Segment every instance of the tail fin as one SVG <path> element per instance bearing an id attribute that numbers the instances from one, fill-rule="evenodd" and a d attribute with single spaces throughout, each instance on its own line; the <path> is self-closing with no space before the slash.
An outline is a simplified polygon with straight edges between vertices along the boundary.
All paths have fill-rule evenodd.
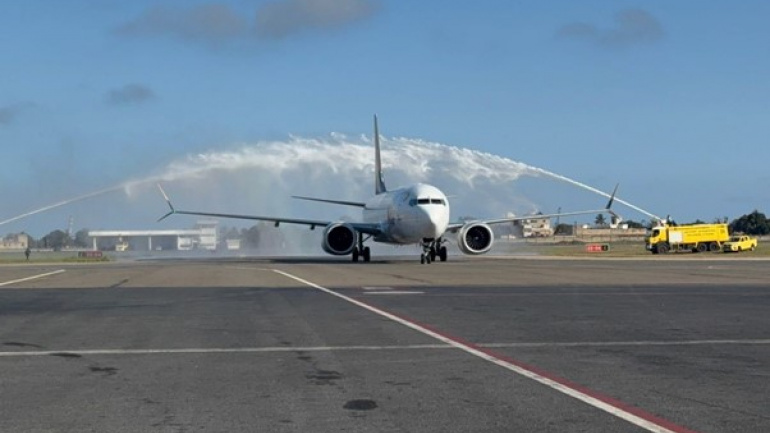
<path id="1" fill-rule="evenodd" d="M 380 151 L 380 142 L 378 128 L 378 122 L 377 117 L 378 116 L 374 115 L 374 130 L 375 152 L 375 193 L 379 194 L 383 193 L 387 191 L 382 176 L 381 160 Z"/>

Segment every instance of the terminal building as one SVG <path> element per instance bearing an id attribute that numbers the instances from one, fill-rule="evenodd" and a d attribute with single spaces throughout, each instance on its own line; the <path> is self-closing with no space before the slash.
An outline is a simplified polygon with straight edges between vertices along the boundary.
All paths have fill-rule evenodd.
<path id="1" fill-rule="evenodd" d="M 218 245 L 218 220 L 199 220 L 193 229 L 169 230 L 99 230 L 89 231 L 89 236 L 92 240 L 92 246 L 94 250 L 135 251 L 169 250 L 185 251 L 190 250 L 216 250 Z"/>

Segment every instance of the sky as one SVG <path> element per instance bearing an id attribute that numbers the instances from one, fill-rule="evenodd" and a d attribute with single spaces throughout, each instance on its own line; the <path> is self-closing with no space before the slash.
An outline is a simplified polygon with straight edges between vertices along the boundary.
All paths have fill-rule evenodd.
<path id="1" fill-rule="evenodd" d="M 620 183 L 618 196 L 650 213 L 683 221 L 737 218 L 756 209 L 768 213 L 770 110 L 770 3 L 763 1 L 501 1 L 271 0 L 193 1 L 31 0 L 4 3 L 0 21 L 0 51 L 3 61 L 0 83 L 0 222 L 0 234 L 24 231 L 38 237 L 72 223 L 75 229 L 165 228 L 192 224 L 189 220 L 154 222 L 166 210 L 153 182 L 161 179 L 180 208 L 280 216 L 338 218 L 345 210 L 285 201 L 291 194 L 362 200 L 370 194 L 371 162 L 326 156 L 349 144 L 355 153 L 371 145 L 372 114 L 379 115 L 388 184 L 409 183 L 416 166 L 429 173 L 416 180 L 433 182 L 452 196 L 453 216 L 499 217 L 499 213 L 591 209 L 604 206 L 604 197 L 527 169 L 535 166 L 607 192 Z M 416 142 L 426 160 L 404 167 L 394 149 L 403 149 Z M 19 215 L 106 189 L 111 191 L 19 219 Z M 465 164 L 499 163 L 478 177 L 450 174 L 480 169 Z M 648 215 L 622 205 L 615 209 L 630 220 L 650 219 Z M 221 161 L 188 177 L 171 175 L 181 167 L 199 167 Z M 285 160 L 269 160 L 278 147 Z M 493 170 L 516 170 L 507 177 Z"/>

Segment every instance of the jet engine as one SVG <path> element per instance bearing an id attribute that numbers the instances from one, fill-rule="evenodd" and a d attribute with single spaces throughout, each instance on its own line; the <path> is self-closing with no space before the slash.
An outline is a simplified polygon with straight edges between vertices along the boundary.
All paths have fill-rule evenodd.
<path id="1" fill-rule="evenodd" d="M 350 224 L 344 223 L 332 223 L 325 228 L 323 234 L 322 248 L 326 252 L 333 255 L 346 255 L 351 253 L 356 245 L 357 236 L 357 232 Z"/>
<path id="2" fill-rule="evenodd" d="M 458 244 L 461 251 L 465 254 L 477 255 L 486 253 L 491 249 L 493 242 L 493 234 L 492 230 L 487 224 L 481 223 L 468 223 L 461 228 L 458 234 Z"/>

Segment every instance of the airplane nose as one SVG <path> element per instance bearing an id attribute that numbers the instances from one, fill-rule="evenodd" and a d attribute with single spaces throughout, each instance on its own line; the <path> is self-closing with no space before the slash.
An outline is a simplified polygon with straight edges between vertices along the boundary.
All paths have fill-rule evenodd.
<path id="1" fill-rule="evenodd" d="M 430 237 L 433 238 L 438 237 L 437 233 L 438 227 L 437 223 L 436 222 L 433 217 L 429 214 L 426 222 L 425 223 L 425 229 L 426 233 L 431 233 Z"/>
<path id="2" fill-rule="evenodd" d="M 425 237 L 430 238 L 437 238 L 443 235 L 443 234 L 446 229 L 447 221 L 443 221 L 438 212 L 433 212 L 426 210 L 423 214 L 421 227 Z"/>

